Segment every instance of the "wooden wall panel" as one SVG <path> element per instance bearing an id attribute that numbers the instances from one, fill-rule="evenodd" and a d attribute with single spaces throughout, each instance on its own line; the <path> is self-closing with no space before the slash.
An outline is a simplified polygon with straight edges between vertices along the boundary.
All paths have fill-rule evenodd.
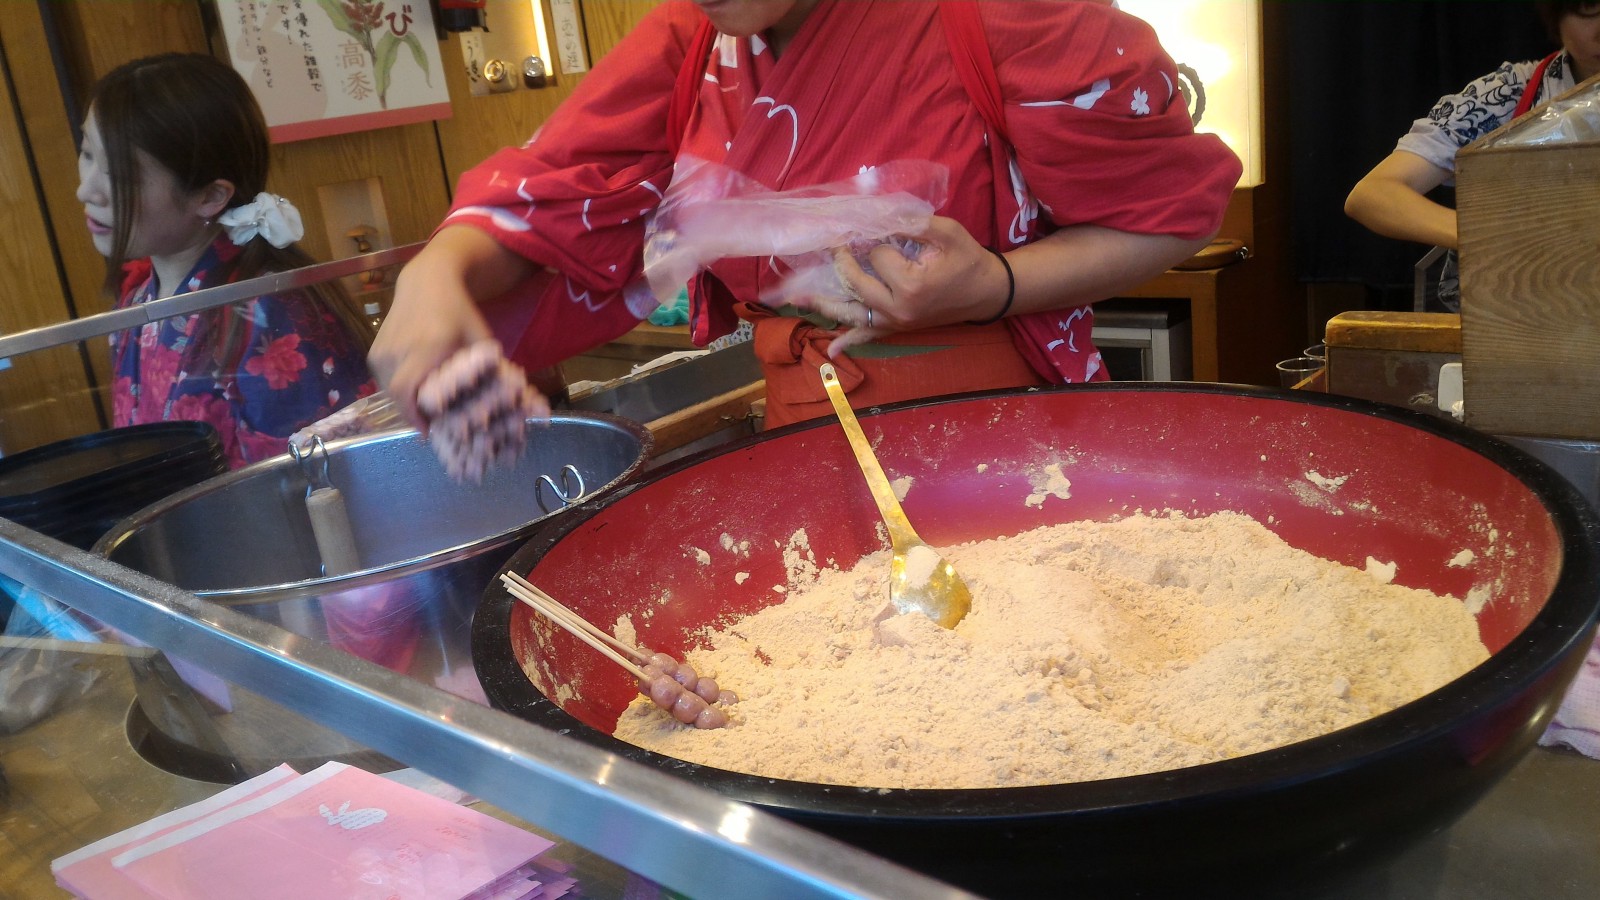
<path id="1" fill-rule="evenodd" d="M 471 96 L 459 34 L 451 34 L 441 45 L 453 114 L 451 118 L 436 123 L 446 178 L 452 192 L 461 174 L 501 148 L 525 143 L 554 109 L 572 93 L 583 75 L 554 72 L 546 87 L 479 96 Z M 486 14 L 490 29 L 518 34 L 531 34 L 533 30 L 532 9 L 527 3 L 510 0 L 489 0 Z M 553 27 L 547 18 L 546 31 Z"/>
<path id="2" fill-rule="evenodd" d="M 450 35 L 442 47 L 454 116 L 437 124 L 447 177 L 452 190 L 462 173 L 503 147 L 519 145 L 527 141 L 546 118 L 571 94 L 584 75 L 558 72 L 549 87 L 471 97 L 463 66 L 459 35 Z M 579 7 L 591 66 L 661 0 L 581 0 Z M 491 28 L 524 29 L 531 27 L 531 9 L 523 3 L 491 0 L 488 12 Z M 547 20 L 547 30 L 554 28 Z"/>
<path id="3" fill-rule="evenodd" d="M 425 239 L 448 206 L 447 185 L 440 166 L 433 128 L 426 123 L 276 145 L 273 150 L 269 189 L 292 200 L 303 214 L 307 233 L 300 245 L 317 260 L 349 256 L 354 247 L 329 247 L 317 188 L 367 178 L 378 179 L 393 240 L 399 245 Z"/>
<path id="4" fill-rule="evenodd" d="M 519 90 L 477 97 L 471 96 L 464 66 L 459 36 L 451 35 L 441 46 L 453 113 L 452 118 L 436 123 L 445 176 L 452 192 L 461 174 L 503 147 L 521 145 L 531 137 L 537 128 L 572 91 L 582 76 L 558 75 L 551 86 L 536 90 Z"/>
<path id="5" fill-rule="evenodd" d="M 663 0 L 582 0 L 581 5 L 588 48 L 592 59 L 597 59 L 607 52 L 653 8 Z"/>
<path id="6" fill-rule="evenodd" d="M 142 0 L 133 4 L 116 0 L 52 0 L 49 4 L 59 28 L 72 86 L 77 100 L 81 102 L 96 78 L 125 61 L 160 52 L 208 52 L 208 45 L 200 4 L 194 0 Z"/>
<path id="7" fill-rule="evenodd" d="M 58 82 L 49 52 L 45 24 L 34 4 L 5 4 L 1 10 L 8 44 L 16 49 L 13 75 L 24 126 L 31 144 L 52 236 L 66 274 L 71 312 L 81 316 L 107 309 L 110 301 L 99 292 L 104 280 L 104 259 L 95 248 L 84 225 L 83 211 L 75 196 L 77 182 L 75 118 L 82 99 L 71 94 L 72 86 Z M 67 9 L 62 3 L 47 7 L 54 11 Z"/>
<path id="8" fill-rule="evenodd" d="M 71 317 L 67 291 L 52 245 L 49 223 L 31 162 L 57 163 L 63 148 L 47 144 L 29 147 L 27 121 L 13 112 L 33 85 L 24 83 L 27 78 L 49 68 L 49 55 L 41 38 L 42 24 L 36 4 L 2 3 L 0 9 L 0 98 L 5 104 L 0 116 L 0 233 L 6 237 L 0 241 L 0 332 L 7 333 L 45 326 Z M 0 451 L 11 454 L 37 445 L 100 429 L 102 425 L 82 353 L 76 346 L 22 355 L 9 361 L 9 367 L 0 372 Z"/>

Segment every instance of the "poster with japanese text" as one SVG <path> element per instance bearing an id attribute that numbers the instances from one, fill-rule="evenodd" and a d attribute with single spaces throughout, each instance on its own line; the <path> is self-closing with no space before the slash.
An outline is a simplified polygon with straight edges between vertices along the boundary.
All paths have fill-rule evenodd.
<path id="1" fill-rule="evenodd" d="M 232 65 L 246 79 L 262 108 L 274 142 L 280 143 L 445 118 L 451 113 L 432 14 L 425 0 L 215 0 Z"/>

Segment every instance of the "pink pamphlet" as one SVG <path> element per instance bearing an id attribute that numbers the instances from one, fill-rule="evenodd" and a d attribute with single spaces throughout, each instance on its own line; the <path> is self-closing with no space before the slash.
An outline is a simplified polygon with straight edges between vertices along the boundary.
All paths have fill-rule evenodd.
<path id="1" fill-rule="evenodd" d="M 230 801 L 214 798 L 207 810 L 118 841 L 120 834 L 58 861 L 57 881 L 81 896 L 99 898 L 153 897 L 180 900 L 223 897 L 364 900 L 433 900 L 464 897 L 496 883 L 554 845 L 550 841 L 476 811 L 344 764 L 330 763 L 305 776 L 276 778 L 246 791 L 256 780 L 239 786 Z"/>
<path id="2" fill-rule="evenodd" d="M 224 790 L 203 801 L 170 812 L 86 846 L 52 861 L 52 871 L 60 885 L 80 897 L 110 898 L 142 896 L 138 891 L 131 891 L 123 877 L 110 863 L 115 854 L 144 841 L 166 834 L 220 810 L 262 793 L 286 780 L 297 777 L 297 773 L 288 765 L 280 765 L 266 773 Z"/>

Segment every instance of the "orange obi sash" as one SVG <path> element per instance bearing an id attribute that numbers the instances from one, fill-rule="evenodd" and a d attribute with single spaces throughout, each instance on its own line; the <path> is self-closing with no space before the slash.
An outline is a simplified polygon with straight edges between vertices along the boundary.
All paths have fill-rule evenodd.
<path id="1" fill-rule="evenodd" d="M 862 408 L 951 393 L 1046 384 L 1017 350 L 1005 323 L 982 326 L 954 325 L 888 335 L 866 345 L 851 348 L 837 359 L 828 360 L 825 347 L 839 332 L 819 327 L 804 319 L 774 316 L 752 316 L 754 351 L 763 368 L 767 391 L 765 428 L 773 428 L 834 413 L 817 371 L 822 363 L 832 361 L 853 408 Z"/>

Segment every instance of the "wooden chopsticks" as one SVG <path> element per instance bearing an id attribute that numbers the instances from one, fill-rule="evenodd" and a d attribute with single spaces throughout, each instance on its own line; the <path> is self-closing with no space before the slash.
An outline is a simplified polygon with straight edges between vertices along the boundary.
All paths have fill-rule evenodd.
<path id="1" fill-rule="evenodd" d="M 678 722 L 703 729 L 718 728 L 728 724 L 730 718 L 721 707 L 737 701 L 737 697 L 731 692 L 721 690 L 714 678 L 700 678 L 687 662 L 680 663 L 664 654 L 653 653 L 645 648 L 630 646 L 606 633 L 514 572 L 508 572 L 500 577 L 510 594 L 549 620 L 599 651 L 638 679 L 641 691 L 658 707 L 669 712 Z"/>
<path id="2" fill-rule="evenodd" d="M 512 596 L 619 664 L 643 683 L 651 682 L 651 675 L 642 670 L 641 665 L 650 661 L 650 656 L 636 647 L 632 647 L 608 634 L 550 596 L 515 572 L 506 572 L 501 579 Z"/>

